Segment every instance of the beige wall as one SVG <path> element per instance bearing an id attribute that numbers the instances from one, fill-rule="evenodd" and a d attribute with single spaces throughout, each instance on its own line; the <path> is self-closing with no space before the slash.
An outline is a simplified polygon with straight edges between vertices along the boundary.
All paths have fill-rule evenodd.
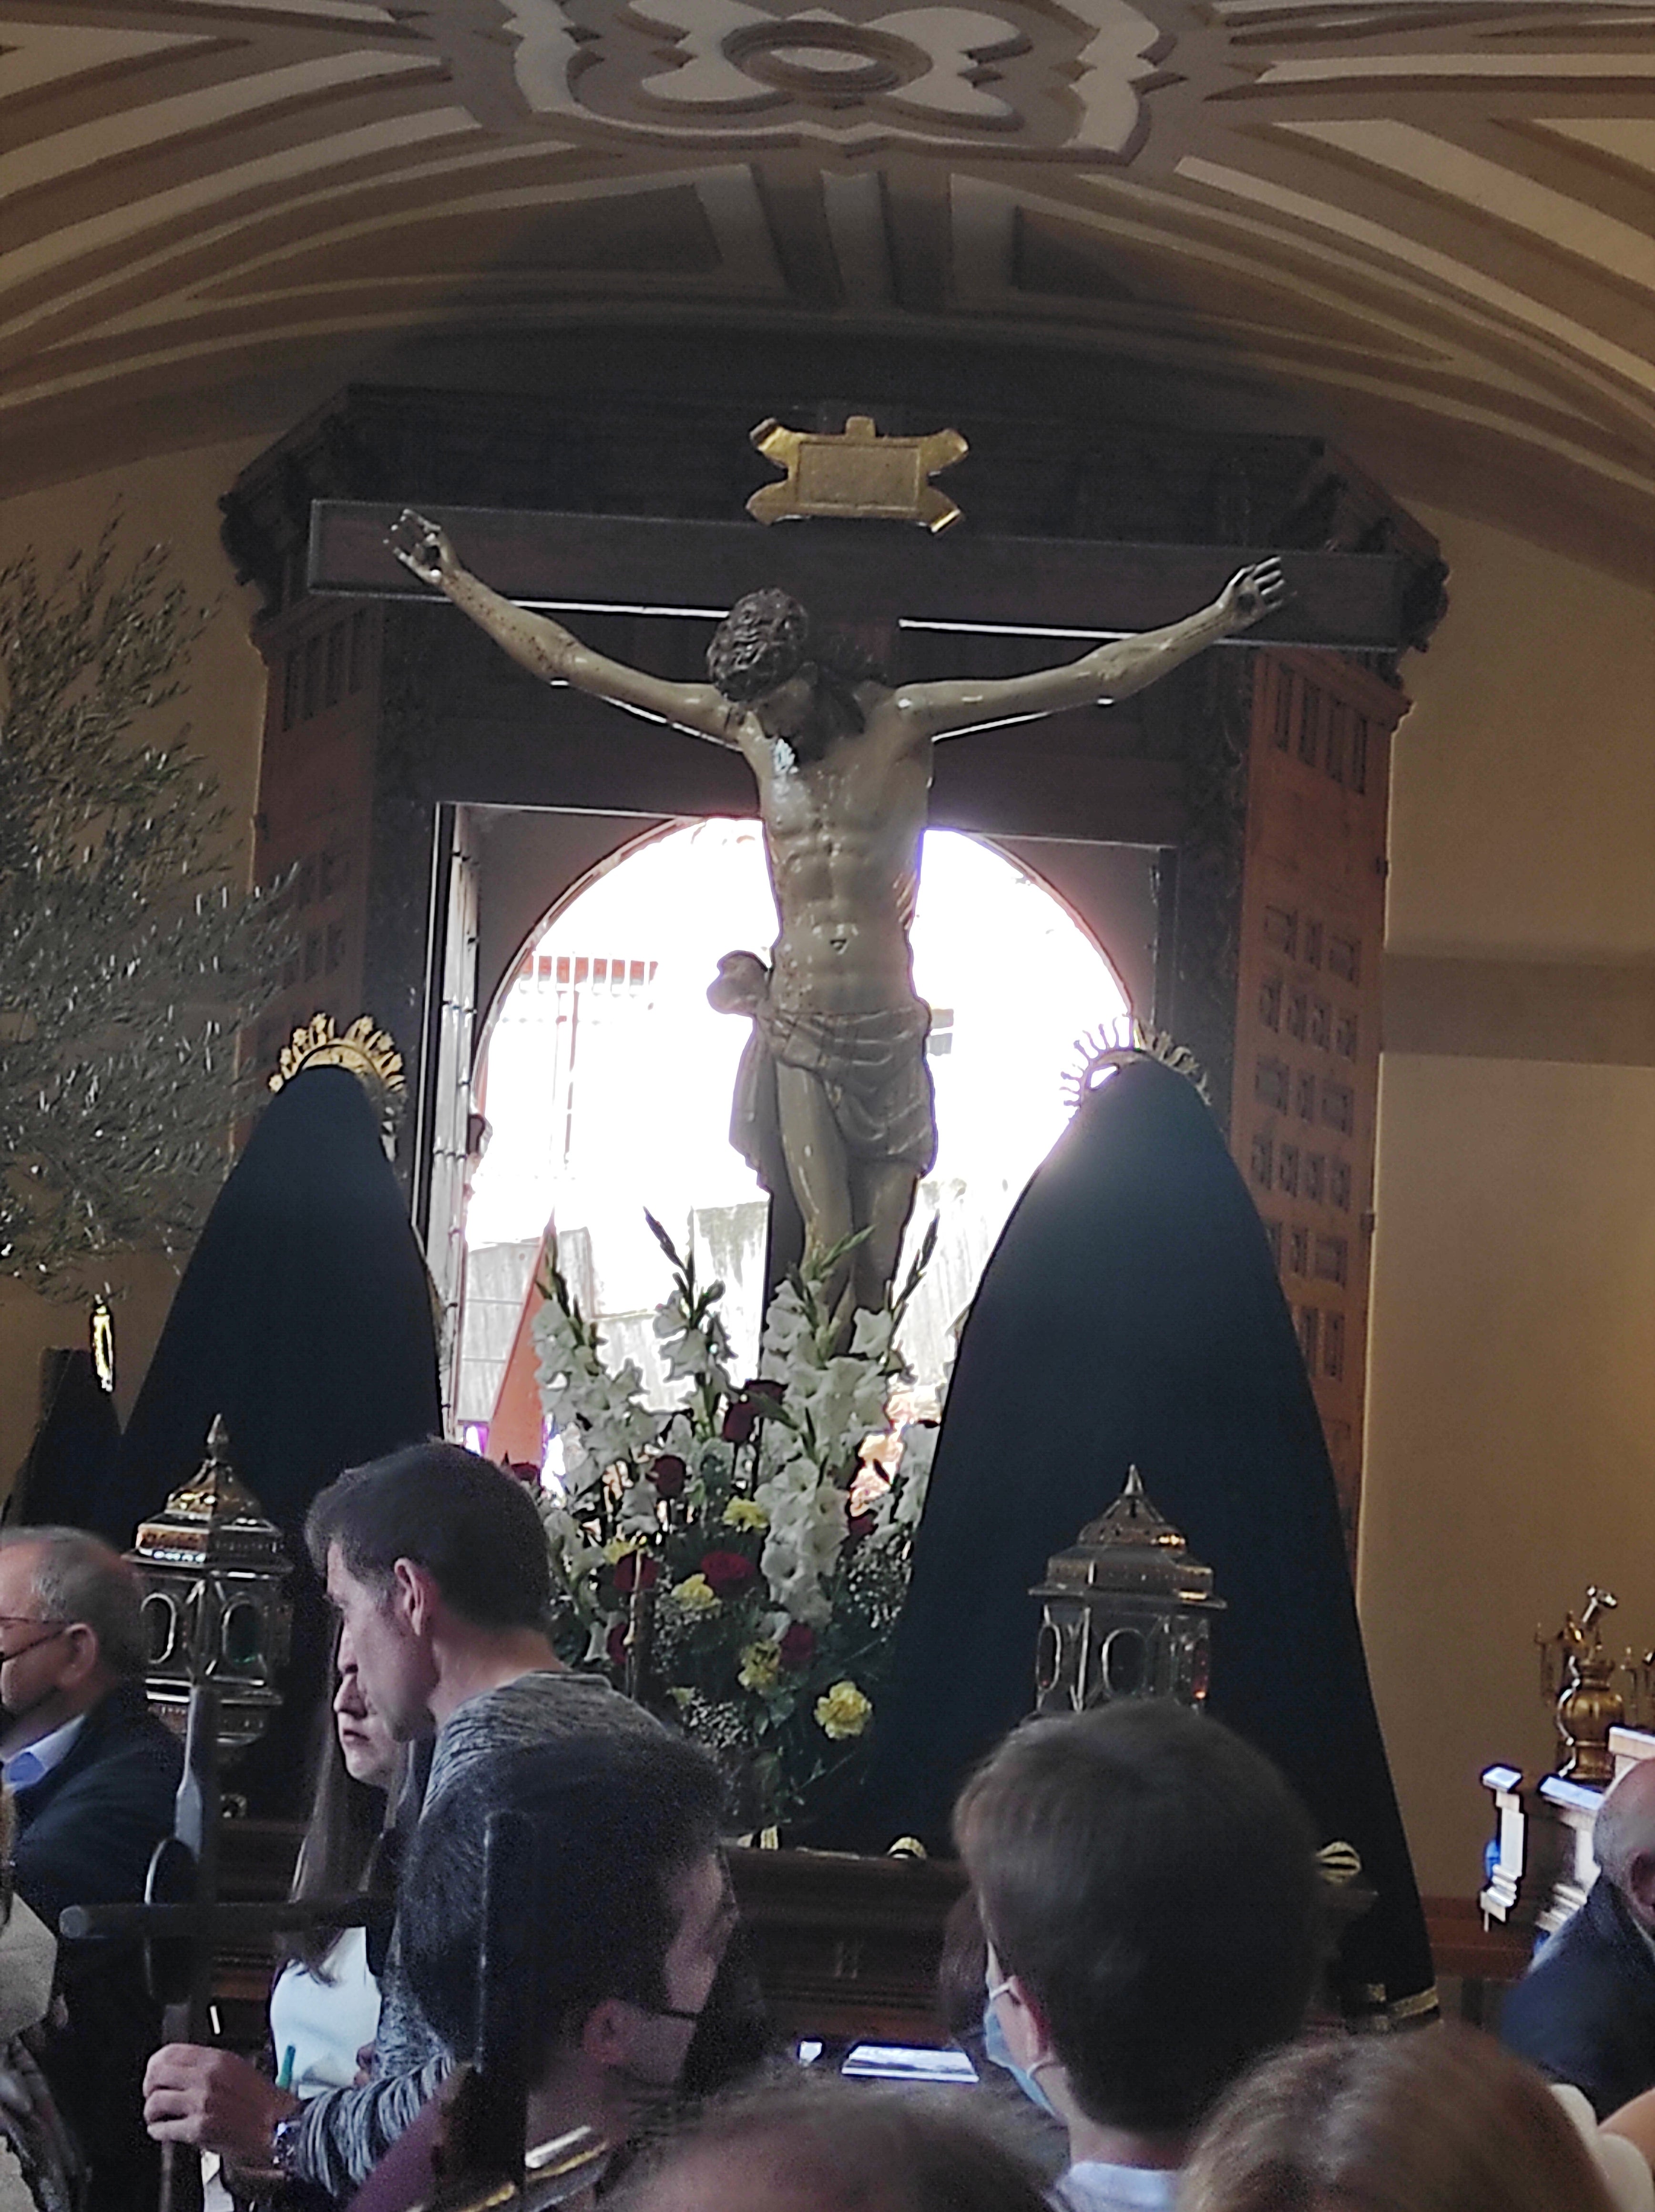
<path id="1" fill-rule="evenodd" d="M 32 545 L 48 575 L 70 550 L 90 546 L 118 501 L 125 514 L 120 547 L 129 556 L 152 542 L 165 541 L 175 550 L 174 570 L 199 603 L 219 608 L 193 655 L 189 696 L 155 719 L 155 740 L 171 740 L 185 718 L 191 723 L 189 743 L 219 777 L 221 793 L 244 850 L 253 805 L 263 698 L 263 670 L 246 635 L 255 595 L 238 586 L 217 538 L 217 499 L 264 441 L 191 451 L 0 504 L 0 563 Z M 9 1485 L 33 1433 L 38 1413 L 41 1353 L 49 1346 L 85 1343 L 84 1308 L 42 1300 L 0 1281 L 0 1492 Z M 115 1309 L 123 1411 L 141 1378 L 171 1298 L 175 1275 L 166 1261 L 144 1257 L 110 1267 L 111 1285 L 124 1293 Z"/>
<path id="2" fill-rule="evenodd" d="M 1491 1811 L 1478 1771 L 1498 1757 L 1540 1772 L 1554 1762 L 1531 1638 L 1599 1581 L 1620 1597 L 1616 1644 L 1655 1644 L 1655 1078 L 1649 1016 L 1655 1001 L 1655 599 L 1488 528 L 1428 512 L 1452 564 L 1452 610 L 1429 652 L 1406 672 L 1415 702 L 1395 750 L 1386 1033 L 1410 1044 L 1383 1061 L 1361 1601 L 1377 1694 L 1424 1888 L 1464 1897 L 1476 1890 Z M 1617 1009 L 1616 1019 L 1568 1018 L 1569 999 Z M 1436 964 L 1452 989 L 1427 989 Z"/>

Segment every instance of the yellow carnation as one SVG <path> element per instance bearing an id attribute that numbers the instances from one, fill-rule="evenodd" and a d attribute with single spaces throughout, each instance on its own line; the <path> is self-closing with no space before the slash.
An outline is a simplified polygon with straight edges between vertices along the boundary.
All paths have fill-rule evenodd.
<path id="1" fill-rule="evenodd" d="M 603 1547 L 603 1556 L 609 1565 L 615 1565 L 624 1558 L 641 1548 L 640 1540 L 635 1538 L 615 1538 Z"/>
<path id="2" fill-rule="evenodd" d="M 706 1613 L 718 1607 L 720 1601 L 706 1577 L 699 1572 L 686 1577 L 670 1589 L 670 1595 L 674 1603 L 688 1613 Z"/>
<path id="3" fill-rule="evenodd" d="M 831 1740 L 840 1741 L 857 1737 L 864 1730 L 873 1709 L 870 1700 L 848 1679 L 835 1684 L 815 1703 L 815 1720 Z"/>
<path id="4" fill-rule="evenodd" d="M 759 1532 L 769 1527 L 769 1516 L 765 1507 L 751 1498 L 738 1497 L 731 1499 L 725 1506 L 721 1517 L 723 1525 L 738 1530 Z"/>
<path id="5" fill-rule="evenodd" d="M 743 1687 L 751 1692 L 761 1693 L 773 1687 L 779 1678 L 780 1664 L 779 1647 L 774 1641 L 757 1641 L 743 1648 L 740 1655 L 738 1681 Z"/>

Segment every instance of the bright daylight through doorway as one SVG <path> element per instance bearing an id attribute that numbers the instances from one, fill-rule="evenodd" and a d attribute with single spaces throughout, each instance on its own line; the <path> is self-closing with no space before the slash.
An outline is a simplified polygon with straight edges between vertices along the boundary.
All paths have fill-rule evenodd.
<path id="1" fill-rule="evenodd" d="M 543 1228 L 555 1218 L 565 1273 L 584 1304 L 601 1317 L 614 1354 L 634 1358 L 654 1391 L 663 1388 L 648 1320 L 668 1286 L 664 1266 L 642 1219 L 646 1206 L 681 1240 L 693 1231 L 699 1260 L 730 1285 L 725 1308 L 739 1375 L 752 1370 L 761 1316 L 765 1224 L 763 1192 L 727 1139 L 732 1087 L 749 1023 L 712 1012 L 704 995 L 721 954 L 743 946 L 764 953 L 776 927 L 759 828 L 750 820 L 715 819 L 669 830 L 617 855 L 568 899 L 529 950 L 500 1000 L 479 1072 L 478 1097 L 493 1132 L 467 1209 L 465 1313 L 457 1411 L 470 1440 L 487 1449 L 487 1431 Z M 991 847 L 956 832 L 928 832 L 912 939 L 917 989 L 934 1009 L 930 1054 L 937 1096 L 940 1157 L 917 1202 L 909 1249 L 932 1214 L 942 1217 L 937 1253 L 907 1324 L 907 1354 L 921 1383 L 940 1379 L 952 1334 L 1014 1201 L 1067 1121 L 1062 1081 L 1082 1031 L 1106 1030 L 1131 1011 L 1117 975 L 1094 943 L 1051 891 Z"/>

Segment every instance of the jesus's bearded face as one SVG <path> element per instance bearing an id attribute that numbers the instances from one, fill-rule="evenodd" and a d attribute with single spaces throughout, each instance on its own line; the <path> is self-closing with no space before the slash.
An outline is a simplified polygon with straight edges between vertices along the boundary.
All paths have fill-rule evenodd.
<path id="1" fill-rule="evenodd" d="M 770 739 L 785 741 L 796 760 L 808 763 L 820 759 L 828 751 L 839 731 L 831 700 L 825 696 L 813 669 L 795 673 L 752 702 L 750 709 Z"/>

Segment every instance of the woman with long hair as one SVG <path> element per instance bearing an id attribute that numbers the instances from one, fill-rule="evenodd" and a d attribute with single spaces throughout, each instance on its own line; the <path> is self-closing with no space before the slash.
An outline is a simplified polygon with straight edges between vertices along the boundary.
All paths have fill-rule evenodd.
<path id="1" fill-rule="evenodd" d="M 1203 2127 L 1181 2179 L 1179 2212 L 1635 2212 L 1655 2203 L 1649 2167 L 1630 2143 L 1601 2137 L 1586 2107 L 1580 2113 L 1489 2037 L 1454 2025 L 1387 2037 L 1339 2037 L 1295 2045 L 1266 2060 L 1228 2094 Z"/>
<path id="2" fill-rule="evenodd" d="M 321 1744 L 311 1819 L 297 1864 L 292 1895 L 297 1899 L 365 1894 L 385 1898 L 387 1925 L 395 1873 L 386 1812 L 397 1804 L 405 1754 L 379 1717 L 367 1708 L 354 1674 L 340 1680 Z M 301 2098 L 354 2083 L 377 2032 L 379 2004 L 377 1970 L 381 1962 L 376 1929 L 357 1927 L 340 1931 L 318 1928 L 291 1941 L 270 1999 L 270 2031 L 280 2081 Z"/>

